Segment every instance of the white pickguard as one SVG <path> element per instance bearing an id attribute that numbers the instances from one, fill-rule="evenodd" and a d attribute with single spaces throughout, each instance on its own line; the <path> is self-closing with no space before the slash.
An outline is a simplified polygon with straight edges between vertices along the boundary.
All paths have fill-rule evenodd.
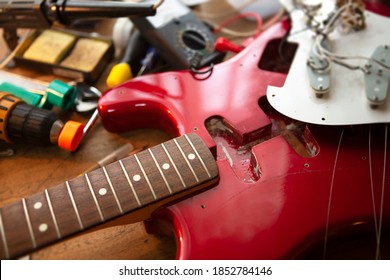
<path id="1" fill-rule="evenodd" d="M 374 109 L 370 105 L 366 98 L 364 76 L 362 71 L 357 70 L 353 71 L 332 62 L 330 92 L 321 98 L 317 98 L 310 85 L 306 66 L 306 62 L 313 44 L 313 32 L 309 30 L 298 32 L 294 35 L 294 31 L 301 30 L 304 25 L 303 18 L 299 16 L 292 17 L 293 23 L 293 30 L 288 41 L 298 43 L 298 48 L 285 83 L 281 88 L 269 86 L 267 92 L 267 97 L 271 105 L 279 112 L 291 118 L 309 123 L 328 125 L 346 125 L 390 122 L 390 92 L 385 103 Z M 366 29 L 341 36 L 331 42 L 332 46 L 332 52 L 350 56 L 360 56 L 371 57 L 377 46 L 382 45 L 390 45 L 390 19 L 370 12 L 366 12 Z M 352 64 L 366 64 L 366 60 L 351 60 Z"/>

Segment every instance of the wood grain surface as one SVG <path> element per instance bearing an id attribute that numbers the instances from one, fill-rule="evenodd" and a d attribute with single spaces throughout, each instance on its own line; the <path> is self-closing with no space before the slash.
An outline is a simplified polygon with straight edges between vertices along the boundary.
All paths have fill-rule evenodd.
<path id="1" fill-rule="evenodd" d="M 98 121 L 78 151 L 72 153 L 62 150 L 55 146 L 45 147 L 30 146 L 19 144 L 8 145 L 0 144 L 0 151 L 11 147 L 16 153 L 10 157 L 0 157 L 0 206 L 16 201 L 73 178 L 91 168 L 98 161 L 126 143 L 131 143 L 136 150 L 155 145 L 172 138 L 162 131 L 151 129 L 142 129 L 130 131 L 120 135 L 107 132 Z M 174 238 L 165 236 L 147 234 L 143 222 L 133 223 L 127 220 L 125 217 L 100 227 L 92 229 L 37 251 L 30 255 L 31 259 L 174 259 L 176 254 L 176 247 Z M 202 5 L 196 10 L 201 13 L 217 13 L 229 11 L 226 16 L 216 18 L 212 21 L 216 24 L 233 15 L 234 13 L 226 2 L 217 0 Z M 55 77 L 23 68 L 16 67 L 6 70 L 49 83 Z M 86 123 L 90 115 L 82 115 L 70 112 L 60 114 L 61 119 L 65 121 L 69 119 Z M 102 21 L 98 27 L 102 35 L 111 35 L 113 21 Z M 105 80 L 112 64 L 107 66 L 106 70 L 96 85 L 103 93 L 106 89 Z M 242 20 L 232 28 L 244 29 L 253 28 L 254 22 Z M 0 59 L 8 52 L 0 29 Z"/>

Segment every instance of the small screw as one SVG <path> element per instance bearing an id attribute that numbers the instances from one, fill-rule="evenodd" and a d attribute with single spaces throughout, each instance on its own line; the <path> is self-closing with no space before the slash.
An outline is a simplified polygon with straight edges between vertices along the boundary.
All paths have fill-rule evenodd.
<path id="1" fill-rule="evenodd" d="M 0 156 L 2 157 L 6 157 L 13 156 L 15 153 L 13 149 L 6 149 L 2 151 L 0 151 Z"/>

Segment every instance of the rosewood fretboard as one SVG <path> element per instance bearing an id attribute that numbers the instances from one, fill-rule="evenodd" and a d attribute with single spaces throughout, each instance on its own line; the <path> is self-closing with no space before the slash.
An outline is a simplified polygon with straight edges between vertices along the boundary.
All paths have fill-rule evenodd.
<path id="1" fill-rule="evenodd" d="M 163 204 L 213 184 L 218 180 L 218 169 L 215 161 L 209 149 L 196 134 L 189 134 L 174 139 L 79 177 L 8 205 L 0 209 L 0 255 L 1 259 L 15 258 L 63 238 L 127 213 L 138 212 L 145 208 L 156 208 Z"/>

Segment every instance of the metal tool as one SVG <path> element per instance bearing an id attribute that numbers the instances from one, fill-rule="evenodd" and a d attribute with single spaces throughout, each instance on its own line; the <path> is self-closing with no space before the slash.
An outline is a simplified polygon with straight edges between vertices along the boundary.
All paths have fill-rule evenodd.
<path id="1" fill-rule="evenodd" d="M 83 113 L 88 112 L 93 110 L 97 108 L 98 101 L 102 94 L 101 93 L 96 87 L 91 86 L 84 83 L 77 83 L 73 84 L 71 83 L 76 89 L 76 95 L 73 109 L 78 113 Z"/>
<path id="2" fill-rule="evenodd" d="M 156 54 L 156 52 L 155 48 L 149 48 L 147 53 L 144 59 L 141 60 L 141 67 L 137 74 L 137 76 L 141 76 L 144 72 L 144 71 L 150 67 Z M 84 127 L 83 136 L 84 137 L 88 134 L 91 129 L 98 119 L 99 117 L 99 113 L 97 108 L 94 112 Z M 98 95 L 101 96 L 101 95 L 102 94 Z"/>
<path id="3" fill-rule="evenodd" d="M 84 113 L 94 110 L 97 106 L 98 101 L 101 96 L 101 92 L 96 88 L 82 82 L 73 82 L 65 83 L 58 80 L 54 80 L 50 83 L 48 83 L 38 80 L 25 77 L 12 73 L 6 71 L 0 70 L 0 90 L 6 91 L 21 99 L 31 105 L 49 109 L 54 105 L 55 105 L 63 109 L 72 109 L 78 113 Z M 60 100 L 54 100 L 55 102 L 47 102 L 53 99 L 57 99 L 61 94 L 66 101 Z M 53 95 L 52 98 L 48 98 L 44 95 Z M 64 88 L 66 90 L 60 90 L 60 88 Z"/>
<path id="4" fill-rule="evenodd" d="M 0 28 L 4 28 L 3 35 L 10 49 L 14 49 L 17 45 L 18 41 L 18 37 L 16 31 L 17 28 L 30 28 L 37 29 L 50 27 L 55 22 L 65 25 L 69 25 L 78 20 L 94 18 L 112 18 L 136 16 L 150 16 L 155 14 L 157 8 L 161 5 L 163 1 L 156 1 L 145 3 L 135 3 L 112 1 L 81 1 L 59 0 L 10 0 L 8 1 L 0 1 Z"/>
<path id="5" fill-rule="evenodd" d="M 81 143 L 83 126 L 80 122 L 68 121 L 64 124 L 54 112 L 33 106 L 27 103 L 7 92 L 0 92 L 0 140 L 9 143 L 20 143 L 36 145 L 48 145 L 57 144 L 60 148 L 71 151 L 75 151 Z"/>

